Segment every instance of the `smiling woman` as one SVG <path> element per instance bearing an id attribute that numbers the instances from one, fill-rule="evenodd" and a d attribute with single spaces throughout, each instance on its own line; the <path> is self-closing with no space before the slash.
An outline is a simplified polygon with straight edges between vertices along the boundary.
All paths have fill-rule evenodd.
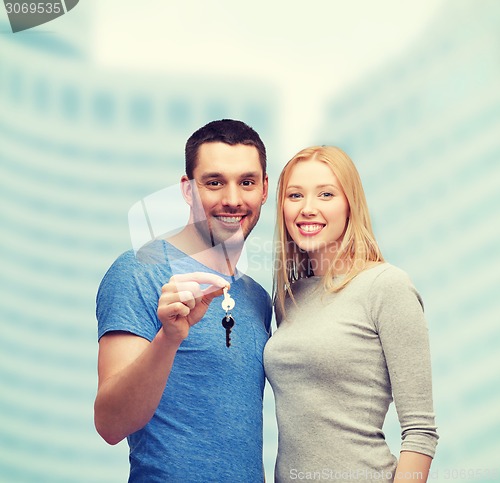
<path id="1" fill-rule="evenodd" d="M 293 298 L 290 288 L 291 282 L 310 275 L 325 275 L 325 287 L 336 291 L 342 288 L 362 270 L 371 264 L 384 261 L 373 233 L 366 200 L 359 175 L 351 159 L 341 149 L 334 147 L 313 147 L 302 150 L 290 160 L 283 170 L 278 183 L 277 218 L 278 232 L 276 281 L 275 290 L 278 304 L 282 309 L 286 292 Z M 334 275 L 345 275 L 341 283 L 332 283 Z"/>
<path id="2" fill-rule="evenodd" d="M 420 297 L 405 272 L 384 261 L 373 234 L 361 180 L 349 156 L 338 148 L 325 146 L 304 149 L 291 159 L 283 170 L 278 183 L 278 234 L 274 284 L 275 311 L 278 328 L 265 347 L 264 360 L 266 374 L 274 390 L 279 437 L 275 482 L 280 483 L 297 479 L 299 474 L 313 480 L 322 470 L 343 471 L 334 479 L 398 482 L 409 472 L 420 475 L 416 481 L 426 481 L 437 440 L 432 401 L 430 357 L 427 330 Z M 389 405 L 394 397 L 402 432 L 401 454 L 399 460 L 391 454 L 382 429 Z"/>
<path id="3" fill-rule="evenodd" d="M 289 234 L 296 242 L 299 248 L 309 253 L 309 261 L 314 262 L 316 275 L 323 275 L 335 258 L 347 225 L 349 210 L 348 202 L 337 178 L 328 165 L 321 161 L 312 160 L 308 162 L 303 161 L 296 164 L 290 176 L 287 187 L 283 207 L 285 224 Z"/>

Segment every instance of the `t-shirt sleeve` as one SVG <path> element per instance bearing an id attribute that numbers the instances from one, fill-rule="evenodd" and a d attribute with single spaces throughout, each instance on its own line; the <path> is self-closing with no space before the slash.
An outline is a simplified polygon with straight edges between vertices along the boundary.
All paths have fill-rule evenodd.
<path id="1" fill-rule="evenodd" d="M 373 309 L 373 319 L 377 327 L 386 361 L 396 408 L 401 427 L 402 435 L 401 451 L 413 451 L 434 457 L 438 436 L 436 430 L 432 398 L 432 380 L 428 330 L 421 299 L 406 273 L 393 266 L 380 273 L 372 285 Z"/>
<path id="2" fill-rule="evenodd" d="M 96 300 L 96 315 L 98 323 L 98 339 L 108 332 L 115 331 L 126 331 L 151 341 L 156 335 L 161 326 L 156 314 L 158 300 L 161 290 L 161 284 L 155 276 L 155 265 L 139 263 L 133 252 L 126 252 L 115 261 L 103 278 L 99 287 Z"/>

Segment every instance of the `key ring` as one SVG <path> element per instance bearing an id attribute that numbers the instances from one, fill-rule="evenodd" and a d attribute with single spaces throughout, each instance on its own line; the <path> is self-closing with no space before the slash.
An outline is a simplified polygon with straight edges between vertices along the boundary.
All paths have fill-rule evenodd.
<path id="1" fill-rule="evenodd" d="M 222 325 L 226 332 L 226 347 L 230 347 L 231 343 L 231 339 L 230 337 L 231 331 L 235 323 L 235 321 L 230 312 L 235 306 L 235 302 L 232 298 L 228 292 L 228 287 L 223 288 L 224 298 L 221 305 L 224 311 L 225 309 L 225 315 L 222 320 Z"/>

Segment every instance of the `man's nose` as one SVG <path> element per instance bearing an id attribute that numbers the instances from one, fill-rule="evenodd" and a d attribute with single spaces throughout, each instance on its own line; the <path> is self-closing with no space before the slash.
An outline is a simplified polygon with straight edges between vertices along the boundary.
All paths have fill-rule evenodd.
<path id="1" fill-rule="evenodd" d="M 225 187 L 222 202 L 223 206 L 230 206 L 234 207 L 242 205 L 241 191 L 237 185 L 229 184 Z"/>

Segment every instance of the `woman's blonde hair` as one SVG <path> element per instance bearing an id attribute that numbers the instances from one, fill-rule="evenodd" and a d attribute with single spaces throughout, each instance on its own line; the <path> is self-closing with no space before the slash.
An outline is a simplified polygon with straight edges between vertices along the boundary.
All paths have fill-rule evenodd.
<path id="1" fill-rule="evenodd" d="M 300 249 L 291 238 L 286 228 L 283 213 L 286 189 L 293 169 L 298 162 L 319 161 L 329 166 L 340 184 L 349 205 L 349 213 L 344 235 L 335 259 L 326 272 L 323 278 L 325 289 L 330 292 L 338 292 L 343 288 L 359 273 L 364 270 L 369 262 L 383 262 L 384 260 L 373 233 L 366 200 L 359 174 L 350 157 L 338 147 L 326 146 L 318 146 L 304 149 L 299 152 L 285 165 L 278 181 L 277 194 L 277 223 L 275 237 L 275 248 L 273 293 L 276 309 L 283 316 L 285 311 L 284 304 L 287 293 L 294 300 L 291 284 L 301 278 L 306 278 L 313 275 L 307 252 Z M 334 271 L 337 261 L 348 263 L 348 270 L 340 283 L 334 283 Z"/>

